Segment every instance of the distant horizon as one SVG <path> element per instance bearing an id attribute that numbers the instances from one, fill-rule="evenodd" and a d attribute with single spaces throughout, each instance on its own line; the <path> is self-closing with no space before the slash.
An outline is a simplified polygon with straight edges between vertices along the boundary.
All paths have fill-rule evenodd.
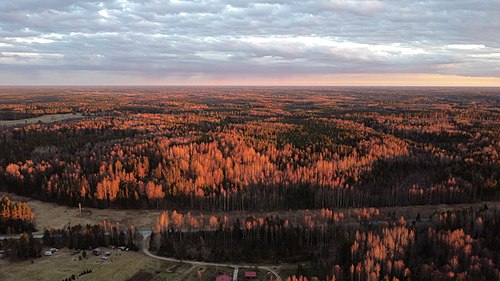
<path id="1" fill-rule="evenodd" d="M 218 86 L 300 86 L 334 87 L 336 86 L 357 87 L 406 87 L 500 87 L 500 77 L 476 77 L 438 74 L 411 74 L 407 73 L 403 74 L 345 74 L 316 75 L 314 79 L 308 79 L 303 77 L 313 76 L 313 74 L 298 76 L 285 76 L 280 79 L 276 79 L 273 77 L 264 78 L 252 77 L 244 77 L 236 79 L 193 79 L 188 76 L 183 80 L 176 79 L 169 81 L 144 81 L 131 79 L 127 82 L 123 81 L 120 77 L 105 74 L 99 75 L 91 82 L 83 77 L 76 77 L 69 75 L 65 81 L 66 82 L 37 80 L 24 83 L 6 83 L 0 80 L 0 85 L 11 86 L 104 86 L 112 85 L 117 86 Z"/>
<path id="2" fill-rule="evenodd" d="M 91 74 L 97 77 L 94 79 L 88 79 L 83 76 L 74 76 L 70 74 L 62 81 L 54 81 L 41 78 L 23 82 L 15 82 L 15 77 L 6 81 L 2 81 L 2 72 L 0 69 L 0 86 L 106 86 L 110 85 L 119 86 L 228 86 L 314 86 L 321 87 L 325 86 L 330 87 L 338 86 L 357 87 L 431 87 L 500 87 L 500 77 L 481 77 L 435 74 L 409 73 L 396 74 L 392 73 L 368 74 L 351 73 L 347 74 L 313 75 L 315 74 L 293 75 L 284 76 L 278 79 L 274 77 L 261 78 L 257 76 L 242 77 L 233 79 L 232 77 L 216 79 L 209 78 L 201 78 L 193 79 L 190 75 L 183 79 L 146 81 L 130 79 L 128 81 L 122 80 L 123 76 L 119 76 L 104 74 L 98 72 Z M 314 75 L 314 79 L 308 78 Z"/>
<path id="3" fill-rule="evenodd" d="M 242 88 L 267 88 L 265 87 L 274 88 L 458 88 L 491 88 L 493 89 L 500 88 L 498 85 L 487 85 L 483 86 L 479 85 L 474 85 L 470 86 L 464 85 L 459 86 L 437 85 L 263 85 L 246 85 L 242 84 L 226 85 L 186 85 L 178 84 L 180 85 L 170 84 L 161 85 L 143 84 L 145 85 L 137 84 L 124 84 L 120 85 L 116 84 L 53 84 L 27 85 L 18 85 L 0 84 L 0 88 L 69 88 L 78 87 L 101 88 L 115 87 L 118 88 L 125 88 L 129 87 L 132 88 L 136 87 L 155 88 L 204 88 L 202 87 L 211 88 L 229 88 L 233 87 Z"/>
<path id="4" fill-rule="evenodd" d="M 490 88 L 494 89 L 499 88 L 500 90 L 500 85 L 458 85 L 460 86 L 452 85 L 289 85 L 257 84 L 253 85 L 237 84 L 226 85 L 198 84 L 189 85 L 185 84 L 166 84 L 162 85 L 148 84 L 30 84 L 23 85 L 9 84 L 0 84 L 0 88 L 69 88 L 78 87 L 101 88 L 115 87 L 118 88 L 136 87 L 155 88 L 202 88 L 204 87 L 209 88 L 229 88 L 233 87 L 250 88 L 267 88 L 265 87 L 274 88 L 458 88 Z"/>
<path id="5" fill-rule="evenodd" d="M 190 88 L 188 87 L 199 88 L 205 87 L 210 88 L 219 88 L 242 87 L 256 88 L 263 87 L 277 88 L 281 87 L 286 88 L 336 88 L 334 87 L 343 88 L 500 88 L 500 85 L 458 85 L 460 86 L 452 85 L 284 85 L 262 84 L 224 84 L 220 85 L 204 84 L 195 84 L 191 85 L 185 84 L 110 84 L 28 84 L 24 85 L 10 84 L 0 84 L 0 88 L 43 88 L 52 87 L 56 88 L 89 87 L 93 88 L 106 87 L 144 87 L 159 88 L 163 87 L 168 88 Z"/>

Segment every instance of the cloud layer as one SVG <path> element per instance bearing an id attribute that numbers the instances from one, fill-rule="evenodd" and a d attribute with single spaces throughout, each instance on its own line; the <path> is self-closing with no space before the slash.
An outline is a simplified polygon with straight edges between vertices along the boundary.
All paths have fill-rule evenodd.
<path id="1" fill-rule="evenodd" d="M 92 84 L 97 73 L 114 77 L 112 83 L 131 82 L 136 83 L 190 81 L 220 81 L 225 79 L 266 78 L 284 79 L 288 77 L 383 73 L 390 74 L 436 74 L 500 78 L 500 1 L 466 1 L 462 0 L 408 1 L 288 0 L 182 1 L 110 0 L 104 1 L 82 0 L 17 0 L 0 2 L 0 84 L 18 83 L 27 84 L 32 81 L 51 83 L 63 83 L 67 80 Z"/>

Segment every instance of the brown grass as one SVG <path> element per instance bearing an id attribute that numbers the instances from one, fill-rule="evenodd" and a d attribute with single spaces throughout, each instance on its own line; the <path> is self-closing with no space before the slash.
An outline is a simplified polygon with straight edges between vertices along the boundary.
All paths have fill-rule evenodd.
<path id="1" fill-rule="evenodd" d="M 70 223 L 71 225 L 80 224 L 94 224 L 104 220 L 122 224 L 126 226 L 131 224 L 135 225 L 138 229 L 151 229 L 160 212 L 151 210 L 119 210 L 109 209 L 83 208 L 82 216 L 80 216 L 78 209 L 37 200 L 8 193 L 4 193 L 0 192 L 0 198 L 3 194 L 7 194 L 12 200 L 28 202 L 28 206 L 34 211 L 36 218 L 36 228 L 41 231 L 46 228 L 60 228 Z"/>
<path id="2" fill-rule="evenodd" d="M 84 281 L 97 280 L 126 280 L 141 270 L 163 277 L 167 280 L 170 280 L 183 272 L 184 268 L 182 267 L 175 273 L 167 273 L 167 268 L 171 267 L 172 263 L 149 258 L 139 252 L 121 252 L 110 250 L 112 254 L 108 261 L 101 261 L 99 257 L 88 254 L 87 259 L 79 260 L 78 255 L 71 255 L 70 251 L 66 249 L 62 249 L 51 257 L 44 256 L 34 260 L 34 264 L 29 261 L 24 261 L 10 262 L 8 259 L 0 260 L 0 280 L 5 281 L 36 280 L 57 280 L 62 280 L 73 275 L 78 276 L 80 272 L 88 269 L 92 269 L 92 273 L 81 276 L 78 280 Z"/>
<path id="3" fill-rule="evenodd" d="M 66 113 L 64 114 L 55 114 L 45 115 L 37 117 L 23 119 L 13 120 L 0 120 L 0 126 L 13 126 L 29 124 L 42 123 L 49 123 L 61 121 L 71 119 L 81 118 L 83 114 L 77 113 L 76 114 L 70 113 Z"/>
<path id="4" fill-rule="evenodd" d="M 69 250 L 64 249 L 52 257 L 44 257 L 34 260 L 33 265 L 31 261 L 11 262 L 5 259 L 0 261 L 0 280 L 4 281 L 35 280 L 61 280 L 73 274 L 77 275 L 84 270 L 92 269 L 93 273 L 82 276 L 79 280 L 126 280 L 142 269 L 166 280 L 178 280 L 199 281 L 197 274 L 199 267 L 191 269 L 191 265 L 185 264 L 178 266 L 174 263 L 167 262 L 149 258 L 140 253 L 131 252 L 113 253 L 111 261 L 102 263 L 98 257 L 90 256 L 87 260 L 79 261 L 77 256 L 71 256 Z M 134 224 L 140 229 L 150 229 L 153 225 L 160 212 L 148 210 L 111 210 L 84 208 L 84 215 L 80 216 L 77 208 L 72 208 L 51 203 L 43 202 L 24 197 L 8 194 L 13 200 L 27 201 L 29 206 L 33 209 L 37 217 L 36 222 L 38 230 L 51 227 L 61 227 L 68 223 L 75 224 L 96 223 L 103 220 L 108 220 L 114 222 L 119 222 L 125 225 Z M 412 220 L 419 212 L 424 219 L 437 210 L 460 209 L 471 207 L 481 207 L 484 203 L 469 204 L 421 206 L 380 208 L 382 215 L 395 211 L 398 217 L 402 215 Z M 202 280 L 214 280 L 219 271 L 232 273 L 232 269 L 227 268 L 203 267 Z M 296 266 L 291 264 L 289 268 L 281 264 L 279 273 L 284 278 L 295 271 Z M 283 216 L 301 216 L 296 212 L 275 212 L 272 214 Z M 488 202 L 489 208 L 500 209 L 500 202 Z M 231 212 L 230 216 L 244 216 L 252 214 L 247 212 Z M 258 281 L 266 281 L 266 272 L 260 271 Z M 241 275 L 246 269 L 240 269 Z M 199 212 L 193 212 L 195 216 Z M 176 270 L 171 270 L 174 266 Z"/>
<path id="5" fill-rule="evenodd" d="M 80 224 L 94 224 L 106 220 L 115 223 L 119 223 L 125 226 L 132 224 L 141 230 L 151 230 L 161 212 L 157 210 L 129 210 L 107 209 L 83 208 L 82 216 L 79 215 L 78 208 L 73 208 L 45 202 L 8 193 L 4 193 L 0 192 L 0 198 L 3 194 L 7 194 L 12 200 L 28 202 L 28 206 L 33 210 L 36 216 L 36 228 L 41 231 L 46 228 L 60 228 L 70 223 L 71 225 Z M 422 219 L 427 218 L 435 211 L 442 210 L 462 209 L 470 207 L 480 208 L 486 203 L 470 203 L 472 204 L 441 205 L 425 205 L 402 207 L 387 207 L 379 208 L 381 214 L 386 215 L 395 210 L 397 216 L 403 216 L 408 220 L 415 219 L 419 212 Z M 197 211 L 191 212 L 193 216 L 198 216 L 202 214 L 206 217 L 212 215 L 218 216 L 227 215 L 231 217 L 238 217 L 242 219 L 252 215 L 261 216 L 265 214 L 276 215 L 287 218 L 291 221 L 302 221 L 303 214 L 319 212 L 316 210 L 299 210 L 297 211 L 285 211 L 261 213 L 236 211 L 228 213 L 217 212 L 215 213 L 203 212 L 203 213 Z M 486 202 L 489 208 L 500 209 L 500 202 Z M 343 211 L 347 216 L 349 209 L 334 209 L 334 211 Z"/>

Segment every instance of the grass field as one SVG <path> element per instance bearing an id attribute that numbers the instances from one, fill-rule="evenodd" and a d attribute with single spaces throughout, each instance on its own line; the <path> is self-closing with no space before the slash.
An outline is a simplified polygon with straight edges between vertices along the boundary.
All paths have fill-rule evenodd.
<path id="1" fill-rule="evenodd" d="M 45 115 L 37 117 L 23 119 L 15 120 L 0 120 L 0 126 L 14 126 L 21 125 L 38 123 L 39 122 L 44 123 L 48 123 L 78 118 L 82 117 L 82 114 L 78 113 L 75 114 L 71 113 L 68 113 L 64 114 L 57 114 Z"/>
<path id="2" fill-rule="evenodd" d="M 104 220 L 125 225 L 134 224 L 138 229 L 145 230 L 150 230 L 154 225 L 158 217 L 161 212 L 157 210 L 125 210 L 109 209 L 83 208 L 82 216 L 79 215 L 78 209 L 32 199 L 27 197 L 18 196 L 13 194 L 0 192 L 0 197 L 4 194 L 8 195 L 12 200 L 28 202 L 28 205 L 36 215 L 36 228 L 41 231 L 46 228 L 61 228 L 69 223 L 72 225 L 79 224 L 94 224 Z M 425 205 L 402 207 L 384 207 L 379 209 L 382 214 L 386 215 L 394 211 L 398 217 L 403 216 L 408 220 L 415 219 L 418 213 L 423 218 L 427 218 L 434 212 L 440 210 L 462 209 L 470 207 L 481 207 L 486 203 L 473 203 L 471 204 L 443 205 Z M 302 221 L 305 214 L 311 214 L 320 210 L 300 210 L 297 211 L 266 212 L 267 215 L 277 215 L 288 218 L 291 221 Z M 251 215 L 261 216 L 265 213 L 248 212 L 212 213 L 207 212 L 203 213 L 196 211 L 190 213 L 194 216 L 202 215 L 207 216 L 213 215 L 218 216 L 226 215 L 231 216 L 236 216 L 243 219 Z M 490 208 L 500 209 L 500 202 L 486 202 Z M 350 209 L 340 210 L 333 211 L 342 211 L 347 214 Z"/>
<path id="3" fill-rule="evenodd" d="M 80 216 L 78 209 L 60 205 L 53 203 L 44 202 L 26 197 L 18 196 L 13 194 L 0 192 L 0 198 L 4 193 L 13 200 L 27 202 L 29 206 L 36 215 L 36 228 L 41 231 L 46 228 L 61 228 L 69 223 L 72 225 L 81 224 L 94 224 L 104 220 L 112 222 L 117 222 L 123 225 L 128 225 L 133 224 L 139 229 L 151 229 L 160 213 L 159 211 L 149 210 L 121 210 L 107 209 L 83 208 L 82 216 Z"/>
<path id="4" fill-rule="evenodd" d="M 164 261 L 156 260 L 145 256 L 140 252 L 121 252 L 110 250 L 112 253 L 108 261 L 102 261 L 99 257 L 88 254 L 86 259 L 79 260 L 79 255 L 72 255 L 68 249 L 63 249 L 51 256 L 35 259 L 33 264 L 29 261 L 11 262 L 5 259 L 0 261 L 0 280 L 5 281 L 36 280 L 42 281 L 47 280 L 62 280 L 73 275 L 77 276 L 84 270 L 91 269 L 92 273 L 81 276 L 78 280 L 86 281 L 95 280 L 126 280 L 141 270 L 146 271 L 163 278 L 166 280 L 173 280 L 190 267 L 187 265 L 182 265 L 174 272 L 168 272 L 175 264 Z"/>
<path id="5" fill-rule="evenodd" d="M 72 257 L 69 250 L 63 249 L 52 257 L 45 257 L 31 261 L 10 262 L 6 259 L 0 259 L 0 281 L 39 280 L 62 280 L 73 274 L 77 276 L 81 272 L 88 269 L 92 269 L 92 273 L 81 277 L 77 280 L 126 280 L 142 269 L 168 281 L 184 280 L 189 281 L 212 281 L 221 272 L 232 274 L 233 269 L 222 267 L 192 267 L 187 264 L 179 264 L 153 259 L 140 252 L 113 252 L 111 260 L 103 262 L 97 257 L 89 255 L 88 259 L 78 261 L 78 255 Z M 40 201 L 14 195 L 8 194 L 14 200 L 27 201 L 29 206 L 36 213 L 36 225 L 39 230 L 52 227 L 59 228 L 69 223 L 73 224 L 92 224 L 104 220 L 119 222 L 124 225 L 133 224 L 140 229 L 150 229 L 161 211 L 151 210 L 112 210 L 85 208 L 82 216 L 78 214 L 78 209 Z M 423 219 L 438 210 L 461 209 L 473 206 L 477 208 L 485 203 L 475 204 L 443 205 L 380 208 L 381 213 L 386 214 L 395 211 L 398 216 L 403 215 L 408 218 L 415 218 L 418 212 Z M 294 273 L 297 265 L 280 265 L 278 270 L 282 278 Z M 271 214 L 290 217 L 301 217 L 303 212 L 317 212 L 317 210 L 304 210 L 297 212 L 280 212 Z M 256 281 L 267 281 L 267 272 L 260 270 Z M 500 202 L 488 202 L 489 208 L 500 209 Z M 233 212 L 228 215 L 237 216 L 244 216 L 252 213 Z M 239 280 L 242 280 L 245 269 L 239 269 Z M 193 212 L 193 216 L 200 213 Z"/>

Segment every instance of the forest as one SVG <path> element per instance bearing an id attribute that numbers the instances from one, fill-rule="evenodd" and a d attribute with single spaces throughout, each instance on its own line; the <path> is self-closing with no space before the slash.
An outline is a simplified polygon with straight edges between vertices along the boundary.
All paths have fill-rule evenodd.
<path id="1" fill-rule="evenodd" d="M 3 195 L 0 199 L 0 234 L 11 234 L 27 232 L 31 232 L 35 230 L 34 223 L 35 215 L 28 206 L 26 202 L 13 201 L 7 196 Z"/>
<path id="2" fill-rule="evenodd" d="M 497 203 L 500 199 L 500 96 L 496 88 L 381 88 L 191 87 L 110 87 L 26 88 L 0 88 L 0 191 L 73 207 L 108 209 L 153 210 L 159 214 L 148 241 L 151 253 L 186 260 L 251 264 L 290 264 L 298 266 L 285 280 L 353 281 L 398 280 L 500 280 L 500 215 Z M 24 259 L 40 257 L 42 246 L 87 250 L 100 246 L 125 246 L 136 250 L 143 238 L 135 228 L 106 221 L 93 225 L 68 225 L 60 229 L 44 229 L 43 239 L 33 239 L 36 217 L 26 203 L 12 201 L 5 195 L 0 201 L 0 233 L 23 233 L 18 240 L 4 240 L 0 245 L 11 257 Z M 419 210 L 433 204 L 438 210 L 431 215 L 407 217 L 389 211 L 402 206 Z M 50 121 L 53 114 L 69 114 L 71 118 Z"/>
<path id="3" fill-rule="evenodd" d="M 279 262 L 298 263 L 296 274 L 287 280 L 312 280 L 316 278 L 327 281 L 338 280 L 499 280 L 500 242 L 500 213 L 496 210 L 490 210 L 486 204 L 483 208 L 470 208 L 450 211 L 436 212 L 429 217 L 408 221 L 404 217 L 384 216 L 375 208 L 358 210 L 350 216 L 324 209 L 316 216 L 304 216 L 303 221 L 293 222 L 274 216 L 258 217 L 248 217 L 245 221 L 233 220 L 227 217 L 212 217 L 200 219 L 174 212 L 164 212 L 159 218 L 154 232 L 151 237 L 150 249 L 162 255 L 177 257 L 181 259 L 192 259 L 213 261 L 252 262 L 273 261 L 278 264 Z M 300 266 L 304 261 L 311 261 L 311 267 Z"/>
<path id="4" fill-rule="evenodd" d="M 368 207 L 473 202 L 498 199 L 500 182 L 500 125 L 499 99 L 495 89 L 437 88 L 148 88 L 26 88 L 5 88 L 0 93 L 0 110 L 5 119 L 40 116 L 57 113 L 79 113 L 83 117 L 59 122 L 0 127 L 0 189 L 5 191 L 46 201 L 103 208 L 164 209 L 216 211 L 249 210 L 260 211 L 349 207 Z"/>

